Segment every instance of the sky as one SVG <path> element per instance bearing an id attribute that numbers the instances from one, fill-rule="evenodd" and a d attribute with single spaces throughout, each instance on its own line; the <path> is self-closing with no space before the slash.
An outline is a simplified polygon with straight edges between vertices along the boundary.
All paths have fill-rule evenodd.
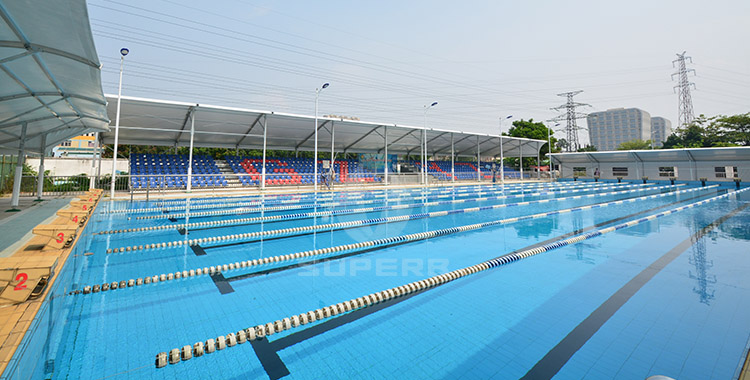
<path id="1" fill-rule="evenodd" d="M 120 48 L 130 48 L 124 71 L 122 95 L 272 111 L 314 115 L 315 89 L 328 82 L 330 86 L 319 94 L 319 114 L 355 117 L 367 121 L 498 134 L 501 118 L 548 120 L 560 114 L 550 109 L 566 103 L 559 93 L 583 90 L 574 100 L 592 105 L 578 109 L 584 113 L 623 107 L 636 107 L 677 124 L 678 100 L 671 75 L 676 54 L 686 51 L 696 75 L 690 78 L 696 86 L 692 93 L 695 115 L 727 115 L 750 112 L 750 26 L 745 19 L 750 12 L 750 1 L 640 0 L 614 2 L 605 0 L 457 1 L 383 1 L 163 0 L 87 0 L 89 15 L 102 70 L 103 87 L 106 94 L 117 94 Z M 586 130 L 578 132 L 582 144 L 589 142 Z M 439 102 L 425 114 L 423 106 Z M 584 118 L 578 126 L 587 127 Z M 507 132 L 508 120 L 501 127 Z"/>

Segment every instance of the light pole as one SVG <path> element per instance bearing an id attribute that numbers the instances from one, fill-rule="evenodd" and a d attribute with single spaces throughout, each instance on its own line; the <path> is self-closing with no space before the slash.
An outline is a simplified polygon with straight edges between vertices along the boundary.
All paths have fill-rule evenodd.
<path id="1" fill-rule="evenodd" d="M 314 139 L 314 159 L 313 157 L 314 165 L 314 191 L 318 191 L 318 165 L 317 161 L 318 155 L 318 101 L 319 95 L 322 90 L 326 88 L 331 84 L 325 82 L 320 88 L 316 88 L 315 103 L 315 116 Z"/>
<path id="2" fill-rule="evenodd" d="M 129 54 L 129 49 L 125 48 L 120 49 L 121 58 L 121 62 L 119 75 L 118 96 L 116 113 L 115 130 L 115 135 L 113 153 L 113 158 L 111 178 L 111 187 L 110 198 L 114 200 L 116 173 L 116 169 L 117 153 L 119 134 L 119 122 L 120 118 L 121 98 L 122 81 L 124 64 L 124 60 L 125 56 Z"/>
<path id="3" fill-rule="evenodd" d="M 422 181 L 423 185 L 427 185 L 427 170 L 426 165 L 427 147 L 427 143 L 426 132 L 427 134 L 426 121 L 427 111 L 438 104 L 438 102 L 433 102 L 429 105 L 424 105 L 423 130 L 422 153 Z"/>
<path id="4" fill-rule="evenodd" d="M 548 127 L 548 152 L 549 166 L 550 178 L 552 178 L 552 170 L 551 151 L 551 134 L 552 128 Z M 555 123 L 553 127 L 556 127 L 560 125 L 559 123 Z"/>
<path id="5" fill-rule="evenodd" d="M 499 118 L 500 140 L 500 151 L 501 161 L 500 166 L 501 178 L 501 182 L 504 186 L 504 153 L 503 148 L 502 127 L 502 123 L 503 119 L 508 120 L 514 117 L 512 116 L 514 115 L 509 115 L 504 118 Z"/>

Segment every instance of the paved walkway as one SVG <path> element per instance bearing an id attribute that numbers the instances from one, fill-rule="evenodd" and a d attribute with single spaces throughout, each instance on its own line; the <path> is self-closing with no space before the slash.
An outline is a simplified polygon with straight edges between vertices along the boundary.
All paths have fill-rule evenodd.
<path id="1" fill-rule="evenodd" d="M 8 257 L 25 243 L 33 237 L 32 230 L 37 225 L 51 222 L 55 217 L 56 212 L 70 203 L 73 197 L 49 197 L 40 202 L 35 202 L 33 197 L 21 198 L 18 208 L 22 211 L 14 212 L 5 211 L 10 209 L 10 197 L 2 197 L 0 200 L 0 257 Z"/>

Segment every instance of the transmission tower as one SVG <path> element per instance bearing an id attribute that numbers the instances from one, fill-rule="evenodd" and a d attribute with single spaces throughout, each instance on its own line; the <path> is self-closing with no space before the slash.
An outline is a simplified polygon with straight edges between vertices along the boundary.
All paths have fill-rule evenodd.
<path id="1" fill-rule="evenodd" d="M 677 71 L 671 75 L 673 79 L 678 75 L 678 83 L 674 88 L 678 94 L 679 103 L 678 108 L 678 125 L 681 127 L 686 127 L 692 123 L 694 119 L 694 114 L 691 95 L 690 91 L 691 87 L 695 88 L 695 84 L 688 81 L 688 74 L 692 72 L 695 76 L 695 69 L 687 69 L 686 64 L 687 60 L 692 64 L 692 58 L 686 56 L 686 51 L 681 54 L 677 54 L 678 59 L 673 61 L 673 67 L 677 67 Z"/>
<path id="2" fill-rule="evenodd" d="M 551 120 L 559 122 L 564 120 L 566 124 L 565 130 L 566 134 L 566 140 L 568 144 L 567 151 L 572 152 L 577 151 L 580 147 L 578 136 L 578 132 L 577 119 L 585 118 L 588 114 L 576 112 L 576 107 L 589 106 L 589 104 L 574 102 L 573 97 L 578 94 L 584 92 L 581 90 L 557 94 L 557 96 L 566 97 L 567 103 L 550 109 L 559 111 L 564 109 L 566 112 Z"/>

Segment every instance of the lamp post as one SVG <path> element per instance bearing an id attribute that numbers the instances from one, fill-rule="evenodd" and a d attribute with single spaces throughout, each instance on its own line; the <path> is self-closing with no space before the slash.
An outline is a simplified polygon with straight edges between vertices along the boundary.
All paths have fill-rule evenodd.
<path id="1" fill-rule="evenodd" d="M 121 103 L 121 96 L 122 82 L 124 63 L 124 58 L 129 54 L 129 49 L 125 48 L 120 49 L 121 58 L 121 62 L 119 75 L 118 96 L 116 113 L 115 128 L 115 135 L 113 153 L 113 158 L 111 178 L 111 187 L 110 198 L 114 200 L 116 173 L 116 169 L 117 153 L 119 134 L 119 126 Z"/>
<path id="2" fill-rule="evenodd" d="M 320 88 L 316 88 L 315 103 L 315 115 L 314 138 L 314 159 L 313 157 L 314 165 L 314 191 L 318 191 L 318 165 L 317 161 L 318 155 L 318 103 L 319 95 L 322 90 L 327 88 L 330 84 L 325 82 Z"/>
<path id="3" fill-rule="evenodd" d="M 426 125 L 426 121 L 427 111 L 438 104 L 438 102 L 433 102 L 429 105 L 424 105 L 423 130 L 422 153 L 422 181 L 423 185 L 427 185 L 427 170 L 426 166 L 427 146 L 427 141 L 426 134 L 427 130 Z"/>
<path id="4" fill-rule="evenodd" d="M 504 186 L 504 153 L 503 149 L 502 128 L 502 123 L 503 119 L 508 120 L 513 118 L 513 115 L 509 115 L 504 118 L 499 118 L 500 140 L 500 151 L 501 161 L 500 166 L 501 178 L 501 182 Z"/>
<path id="5" fill-rule="evenodd" d="M 550 178 L 552 178 L 552 170 L 551 151 L 551 134 L 552 128 L 548 127 L 548 152 L 549 166 Z M 553 127 L 556 127 L 560 125 L 559 123 L 555 123 Z"/>

